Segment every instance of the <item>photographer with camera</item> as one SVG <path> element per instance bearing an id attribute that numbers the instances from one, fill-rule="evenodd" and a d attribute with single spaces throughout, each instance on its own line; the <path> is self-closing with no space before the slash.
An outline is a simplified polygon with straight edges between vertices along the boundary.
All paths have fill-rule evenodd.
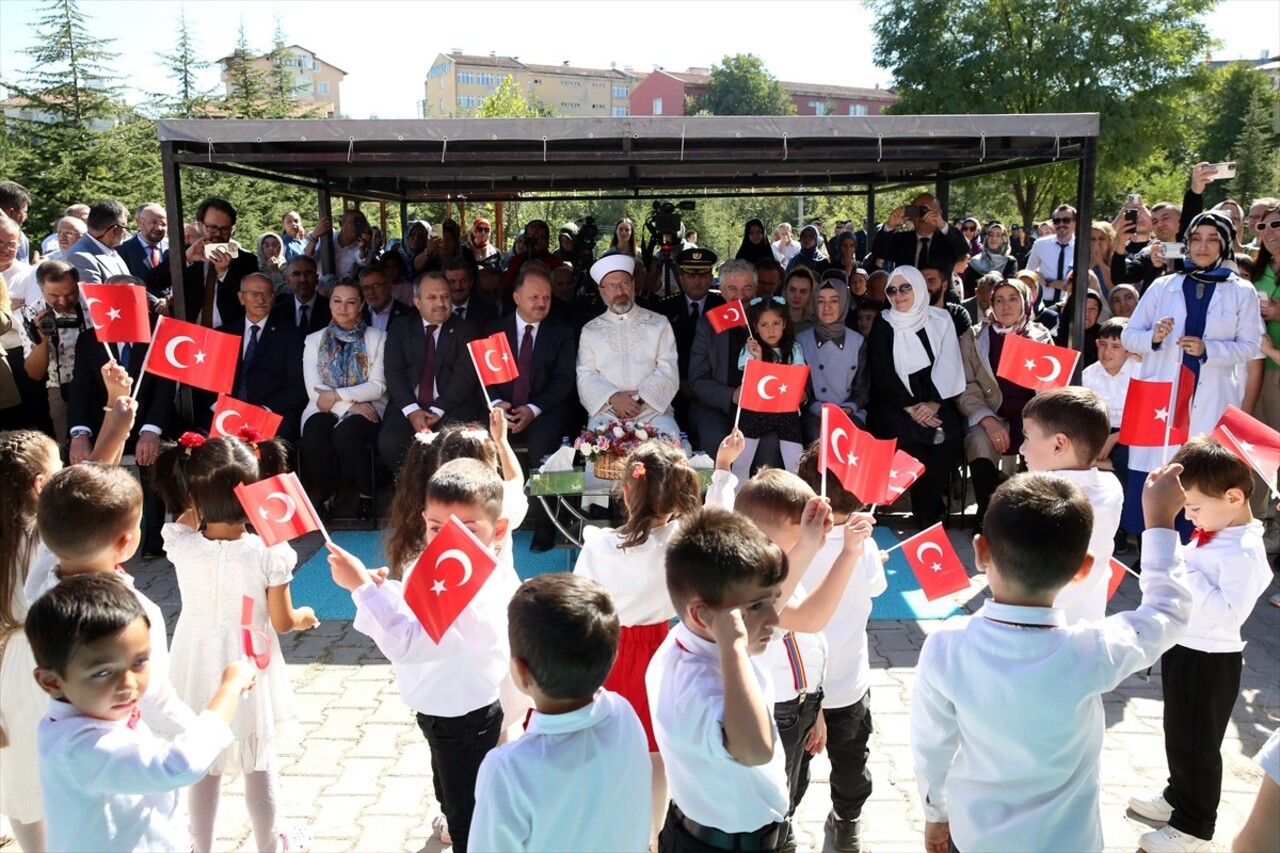
<path id="1" fill-rule="evenodd" d="M 540 260 L 553 270 L 564 264 L 564 260 L 548 252 L 549 234 L 549 227 L 545 221 L 534 219 L 525 226 L 525 250 L 513 255 L 507 263 L 503 278 L 504 292 L 511 293 L 521 265 L 528 260 Z"/>
<path id="2" fill-rule="evenodd" d="M 685 247 L 683 240 L 684 229 L 680 212 L 696 210 L 696 201 L 681 201 L 678 205 L 668 202 L 654 201 L 650 215 L 644 224 L 649 235 L 642 244 L 642 254 L 648 274 L 648 300 L 643 300 L 654 306 L 674 294 L 680 293 L 679 275 L 675 258 Z"/>
<path id="3" fill-rule="evenodd" d="M 952 268 L 959 257 L 968 255 L 969 244 L 959 230 L 951 227 L 944 218 L 937 200 L 931 194 L 923 193 L 914 198 L 911 204 L 893 209 L 888 219 L 875 233 L 872 243 L 872 254 L 896 265 L 910 265 L 919 269 L 932 264 L 948 269 Z M 905 222 L 914 224 L 914 231 L 897 229 Z"/>
<path id="4" fill-rule="evenodd" d="M 18 313 L 20 319 L 19 330 L 22 346 L 24 371 L 32 381 L 43 383 L 47 390 L 49 411 L 55 436 L 61 441 L 68 433 L 67 405 L 74 368 L 75 348 L 80 332 L 86 328 L 85 317 L 80 300 L 78 269 L 66 262 L 54 260 L 41 263 L 35 271 L 41 295 L 37 300 L 22 307 Z"/>

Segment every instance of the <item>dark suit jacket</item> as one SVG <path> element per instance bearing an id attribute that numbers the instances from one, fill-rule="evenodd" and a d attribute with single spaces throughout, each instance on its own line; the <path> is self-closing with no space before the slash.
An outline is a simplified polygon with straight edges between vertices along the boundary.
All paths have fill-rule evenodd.
<path id="1" fill-rule="evenodd" d="M 487 422 L 487 404 L 465 344 L 479 336 L 479 328 L 452 316 L 440 329 L 436 345 L 435 366 L 437 393 L 432 405 L 444 413 L 442 421 L 473 421 Z M 417 402 L 417 389 L 425 357 L 424 332 L 422 322 L 405 319 L 389 326 L 384 353 L 384 367 L 389 397 L 386 415 L 388 422 L 405 419 L 402 409 Z"/>
<path id="2" fill-rule="evenodd" d="M 251 363 L 238 358 L 234 384 L 231 395 L 246 402 L 269 409 L 284 417 L 279 435 L 290 440 L 298 438 L 300 417 L 309 400 L 303 376 L 302 359 L 304 336 L 294 327 L 268 317 L 264 323 Z M 242 339 L 248 322 L 245 318 L 221 326 L 220 330 Z M 199 407 L 201 426 L 207 426 L 213 399 L 210 395 L 203 406 Z"/>
<path id="3" fill-rule="evenodd" d="M 543 416 L 551 415 L 559 419 L 564 413 L 563 406 L 576 401 L 576 337 L 570 325 L 549 316 L 538 327 L 534 341 L 529 403 L 539 408 Z M 501 331 L 506 335 L 512 352 L 518 356 L 520 342 L 516 338 L 517 316 L 513 313 L 501 319 L 486 329 L 486 335 Z M 515 382 L 490 386 L 488 390 L 493 399 L 511 402 Z"/>
<path id="4" fill-rule="evenodd" d="M 689 314 L 689 302 L 683 294 L 676 294 L 661 302 L 660 310 L 671 322 L 677 346 L 679 375 L 682 387 L 687 384 L 689 377 L 689 365 L 690 355 L 697 326 Z M 699 316 L 699 320 L 706 310 L 724 305 L 724 299 L 717 293 L 709 292 L 704 302 L 703 309 Z"/>
<path id="5" fill-rule="evenodd" d="M 390 317 L 388 321 L 388 332 L 393 324 L 400 316 L 410 315 L 414 317 L 420 317 L 419 313 L 414 307 L 408 306 L 397 300 L 393 299 L 391 303 L 390 312 Z M 371 324 L 371 311 L 367 303 L 362 312 L 364 320 L 367 324 Z M 291 298 L 284 301 L 293 308 Z M 328 306 L 326 302 L 325 308 L 328 312 Z"/>
<path id="6" fill-rule="evenodd" d="M 297 328 L 297 304 L 292 294 L 283 294 L 277 299 L 270 316 L 270 320 L 290 327 Z M 318 295 L 311 309 L 307 328 L 300 330 L 304 338 L 308 335 L 329 325 L 331 321 L 331 314 L 327 299 Z"/>
<path id="7" fill-rule="evenodd" d="M 742 372 L 737 366 L 740 353 L 747 339 L 746 329 L 739 327 L 717 334 L 704 315 L 699 319 L 691 352 L 688 383 L 694 406 L 702 406 L 725 413 L 732 413 L 734 409 L 732 398 L 734 390 L 741 384 Z"/>
<path id="8" fill-rule="evenodd" d="M 472 324 L 479 328 L 483 328 L 497 320 L 499 315 L 496 307 L 473 292 L 465 305 L 465 322 Z"/>
<path id="9" fill-rule="evenodd" d="M 95 437 L 101 429 L 107 397 L 106 387 L 101 375 L 102 367 L 107 363 L 107 355 L 102 344 L 98 341 L 95 329 L 86 329 L 77 337 L 75 362 L 68 406 L 68 427 L 86 426 L 93 430 Z M 137 415 L 133 433 L 134 437 L 142 425 L 153 425 L 160 428 L 163 434 L 171 435 L 177 427 L 178 416 L 173 404 L 175 384 L 149 374 L 139 389 Z M 133 344 L 126 370 L 136 384 L 149 345 Z M 114 356 L 118 361 L 122 344 L 108 344 Z"/>
<path id="10" fill-rule="evenodd" d="M 216 304 L 221 323 L 225 325 L 243 318 L 245 312 L 237 297 L 241 279 L 248 274 L 258 272 L 257 258 L 243 250 L 231 263 L 224 280 L 217 285 Z M 186 314 L 185 319 L 191 322 L 199 322 L 205 291 L 205 263 L 188 264 L 184 269 L 183 282 Z"/>
<path id="11" fill-rule="evenodd" d="M 117 248 L 117 252 L 125 261 L 131 274 L 145 281 L 151 274 L 153 268 L 150 263 L 149 248 L 144 243 L 139 235 L 135 235 L 124 242 Z M 161 268 L 168 261 L 167 249 L 162 253 Z"/>
<path id="12" fill-rule="evenodd" d="M 916 265 L 917 238 L 914 231 L 887 231 L 882 224 L 875 234 L 872 246 L 872 254 L 896 265 Z M 957 259 L 968 254 L 969 246 L 967 241 L 957 228 L 949 227 L 945 235 L 935 231 L 929 238 L 928 258 L 930 262 L 946 269 L 949 273 Z"/>

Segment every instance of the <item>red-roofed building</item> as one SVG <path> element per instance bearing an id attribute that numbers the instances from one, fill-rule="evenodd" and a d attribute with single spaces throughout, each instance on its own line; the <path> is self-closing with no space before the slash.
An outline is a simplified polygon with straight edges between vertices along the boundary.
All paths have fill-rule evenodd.
<path id="1" fill-rule="evenodd" d="M 879 115 L 888 106 L 897 102 L 898 98 L 891 89 L 865 88 L 779 81 L 795 105 L 797 115 Z M 636 85 L 631 94 L 630 114 L 640 116 L 665 115 L 684 115 L 686 98 L 695 98 L 704 93 L 709 79 L 708 69 L 692 68 L 681 73 L 657 69 Z"/>

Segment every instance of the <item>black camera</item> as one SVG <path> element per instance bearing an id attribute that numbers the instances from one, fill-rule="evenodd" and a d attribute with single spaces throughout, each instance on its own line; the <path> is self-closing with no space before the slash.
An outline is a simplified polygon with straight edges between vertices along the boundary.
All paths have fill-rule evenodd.
<path id="1" fill-rule="evenodd" d="M 587 216 L 579 221 L 579 228 L 574 240 L 575 251 L 580 254 L 585 251 L 593 251 L 599 237 L 599 229 L 593 216 Z"/>
<path id="2" fill-rule="evenodd" d="M 674 204 L 667 202 L 654 201 L 651 213 L 645 223 L 645 227 L 651 235 L 667 235 L 679 240 L 683 235 L 683 229 L 680 211 L 691 211 L 696 209 L 696 202 L 687 200 Z"/>
<path id="3" fill-rule="evenodd" d="M 25 320 L 26 330 L 29 337 L 35 343 L 42 338 L 52 340 L 58 336 L 58 329 L 83 329 L 83 321 L 77 316 L 66 317 L 60 316 L 51 311 L 42 313 L 34 320 Z"/>

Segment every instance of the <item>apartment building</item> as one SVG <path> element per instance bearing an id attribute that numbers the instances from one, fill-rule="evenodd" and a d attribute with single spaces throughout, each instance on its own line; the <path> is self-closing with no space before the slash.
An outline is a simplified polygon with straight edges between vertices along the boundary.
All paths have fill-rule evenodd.
<path id="1" fill-rule="evenodd" d="M 424 89 L 424 98 L 419 104 L 419 115 L 430 118 L 468 117 L 509 75 L 529 103 L 539 102 L 557 116 L 625 116 L 629 114 L 631 91 L 643 76 L 624 68 L 603 69 L 574 66 L 567 59 L 558 65 L 524 63 L 517 57 L 472 55 L 455 50 L 438 55 L 427 73 Z"/>
<path id="2" fill-rule="evenodd" d="M 839 115 L 877 115 L 899 99 L 892 90 L 780 81 L 796 108 L 796 114 L 804 116 Z M 709 78 L 709 68 L 691 68 L 681 72 L 669 72 L 660 68 L 646 76 L 632 91 L 630 114 L 647 116 L 658 115 L 685 115 L 685 98 L 695 98 L 705 92 Z"/>
<path id="3" fill-rule="evenodd" d="M 286 58 L 281 62 L 293 75 L 295 89 L 291 96 L 294 101 L 314 107 L 310 112 L 317 118 L 341 118 L 340 87 L 348 73 L 329 63 L 321 61 L 313 52 L 299 45 L 291 45 L 286 48 Z M 229 96 L 232 86 L 228 73 L 228 66 L 231 56 L 226 56 L 218 60 L 224 86 Z M 264 72 L 271 69 L 271 59 L 264 55 L 255 58 L 252 63 Z"/>

